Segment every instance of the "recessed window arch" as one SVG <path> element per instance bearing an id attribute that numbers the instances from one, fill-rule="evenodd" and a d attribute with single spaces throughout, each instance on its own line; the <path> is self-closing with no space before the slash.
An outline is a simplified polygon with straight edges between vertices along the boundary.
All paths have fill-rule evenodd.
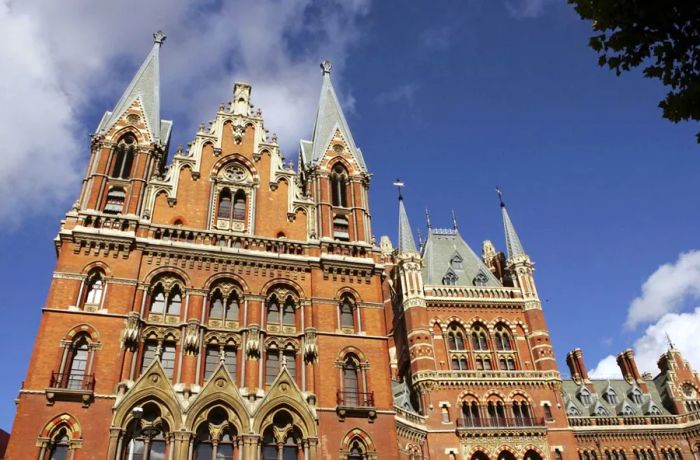
<path id="1" fill-rule="evenodd" d="M 206 419 L 198 427 L 195 431 L 196 435 L 194 446 L 194 460 L 232 460 L 238 458 L 238 434 L 235 426 L 229 419 L 227 411 L 220 407 L 215 407 L 209 411 Z"/>
<path id="2" fill-rule="evenodd" d="M 90 272 L 85 280 L 85 284 L 83 300 L 83 308 L 92 307 L 98 308 L 101 305 L 106 287 L 105 282 L 105 277 L 103 271 L 99 269 L 95 269 Z"/>
<path id="3" fill-rule="evenodd" d="M 137 141 L 134 135 L 130 133 L 128 133 L 121 137 L 113 151 L 112 167 L 111 172 L 111 177 L 115 178 L 126 179 L 130 178 L 137 145 Z"/>
<path id="4" fill-rule="evenodd" d="M 70 439 L 69 432 L 66 427 L 60 427 L 52 437 L 48 449 L 48 460 L 68 460 L 72 457 L 69 456 L 70 444 Z"/>
<path id="5" fill-rule="evenodd" d="M 346 459 L 349 460 L 366 460 L 369 458 L 367 454 L 368 452 L 368 448 L 366 443 L 360 436 L 355 436 L 349 444 L 349 447 Z"/>
<path id="6" fill-rule="evenodd" d="M 153 314 L 180 315 L 183 299 L 183 294 L 184 290 L 181 281 L 176 277 L 169 275 L 163 275 L 155 281 L 151 288 L 150 301 L 150 307 L 149 311 Z"/>
<path id="7" fill-rule="evenodd" d="M 296 313 L 298 300 L 286 288 L 282 288 L 271 294 L 266 302 L 266 323 L 269 328 L 280 328 L 283 326 L 287 328 L 296 326 Z"/>
<path id="8" fill-rule="evenodd" d="M 168 457 L 170 444 L 168 442 L 170 435 L 169 425 L 162 416 L 162 412 L 157 404 L 151 402 L 143 405 L 142 419 L 133 419 L 127 427 L 121 455 L 120 459 L 127 460 L 141 460 L 147 458 L 151 460 L 164 460 Z"/>
<path id="9" fill-rule="evenodd" d="M 209 320 L 222 321 L 222 326 L 226 325 L 225 321 L 238 321 L 239 319 L 241 300 L 241 293 L 237 286 L 232 282 L 226 280 L 216 283 L 210 292 L 209 305 Z"/>
<path id="10" fill-rule="evenodd" d="M 123 187 L 111 187 L 107 193 L 105 205 L 104 212 L 110 214 L 117 214 L 122 213 L 126 197 L 126 193 Z"/>
<path id="11" fill-rule="evenodd" d="M 272 425 L 268 426 L 263 432 L 261 448 L 261 460 L 304 460 L 303 438 L 301 430 L 295 425 L 292 416 L 285 410 L 281 410 L 274 415 Z"/>
<path id="12" fill-rule="evenodd" d="M 461 351 L 466 349 L 465 344 L 465 334 L 463 329 L 459 323 L 454 321 L 449 324 L 447 335 L 448 335 L 448 349 L 451 351 Z"/>
<path id="13" fill-rule="evenodd" d="M 348 175 L 347 171 L 341 163 L 336 163 L 333 167 L 330 177 L 332 206 L 337 207 L 348 207 L 347 190 Z"/>
<path id="14" fill-rule="evenodd" d="M 356 320 L 355 316 L 357 311 L 355 299 L 350 294 L 346 294 L 341 297 L 339 304 L 339 323 L 341 329 L 354 331 L 356 326 Z"/>
<path id="15" fill-rule="evenodd" d="M 498 323 L 495 328 L 495 336 L 496 350 L 501 351 L 513 351 L 513 342 L 511 334 L 509 329 L 502 323 Z"/>
<path id="16" fill-rule="evenodd" d="M 474 323 L 471 328 L 471 333 L 472 349 L 480 351 L 489 349 L 488 333 L 484 325 L 480 323 Z"/>

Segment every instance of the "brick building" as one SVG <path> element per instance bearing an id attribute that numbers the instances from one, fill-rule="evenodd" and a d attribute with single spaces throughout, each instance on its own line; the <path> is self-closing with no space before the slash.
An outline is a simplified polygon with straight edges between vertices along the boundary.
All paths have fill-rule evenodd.
<path id="1" fill-rule="evenodd" d="M 507 251 L 499 253 L 489 240 L 477 256 L 453 225 L 449 230 L 429 227 L 426 241 L 416 245 L 401 197 L 396 249 L 386 236 L 377 244 L 372 234 L 368 195 L 371 176 L 361 150 L 356 145 L 332 85 L 330 63 L 323 62 L 321 94 L 312 140 L 300 142 L 298 169 L 284 162 L 276 138 L 267 136 L 261 113 L 251 106 L 251 85 L 236 82 L 230 104 L 220 106 L 210 126 L 201 126 L 187 150 L 178 148 L 166 164 L 172 123 L 159 117 L 159 51 L 165 37 L 157 32 L 153 48 L 113 110 L 105 113 L 92 139 L 87 168 L 78 200 L 66 215 L 56 239 L 57 262 L 26 380 L 19 394 L 16 417 L 6 459 L 118 459 L 492 459 L 673 460 L 698 458 L 700 435 L 700 381 L 673 346 L 659 359 L 659 376 L 640 375 L 630 350 L 618 355 L 623 379 L 603 382 L 589 379 L 580 349 L 567 355 L 572 379 L 563 379 L 557 367 L 533 274 L 533 266 L 501 201 Z"/>

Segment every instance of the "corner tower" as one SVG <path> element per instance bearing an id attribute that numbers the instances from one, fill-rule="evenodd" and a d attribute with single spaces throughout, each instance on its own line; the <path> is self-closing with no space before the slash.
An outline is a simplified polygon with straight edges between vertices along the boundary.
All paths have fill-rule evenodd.
<path id="1" fill-rule="evenodd" d="M 300 150 L 300 165 L 305 181 L 307 193 L 315 199 L 318 219 L 317 226 L 317 236 L 322 239 L 371 243 L 372 239 L 368 198 L 370 176 L 367 170 L 361 151 L 356 145 L 331 81 L 331 64 L 328 60 L 321 63 L 323 79 L 317 114 L 312 141 L 301 141 Z"/>
<path id="2" fill-rule="evenodd" d="M 160 96 L 159 51 L 167 36 L 161 31 L 154 33 L 153 47 L 112 111 L 106 111 L 92 137 L 90 157 L 80 196 L 75 206 L 79 210 L 89 210 L 114 214 L 140 215 L 147 182 L 162 170 L 167 156 L 172 121 L 160 119 Z"/>

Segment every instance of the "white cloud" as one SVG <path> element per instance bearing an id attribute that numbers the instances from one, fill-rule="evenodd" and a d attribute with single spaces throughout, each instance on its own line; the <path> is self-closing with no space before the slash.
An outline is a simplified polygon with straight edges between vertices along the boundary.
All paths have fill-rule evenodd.
<path id="1" fill-rule="evenodd" d="M 4 139 L 3 166 L 0 170 L 0 222 L 18 222 L 31 211 L 40 212 L 51 206 L 75 198 L 89 146 L 86 134 L 95 127 L 79 127 L 75 121 L 95 100 L 108 94 L 112 99 L 123 90 L 132 76 L 115 73 L 116 63 L 128 63 L 133 72 L 150 49 L 150 33 L 162 28 L 169 36 L 163 49 L 161 66 L 163 117 L 185 121 L 174 127 L 180 137 L 192 137 L 199 122 L 210 119 L 221 102 L 230 99 L 233 80 L 246 80 L 252 82 L 254 103 L 263 109 L 267 128 L 277 133 L 288 157 L 295 157 L 299 137 L 308 137 L 312 130 L 320 83 L 318 64 L 323 57 L 334 61 L 334 78 L 337 85 L 349 48 L 360 39 L 358 20 L 368 12 L 369 0 L 340 1 L 315 4 L 308 0 L 281 2 L 272 0 L 253 2 L 198 2 L 193 0 L 97 2 L 86 0 L 26 0 L 19 2 L 0 0 L 0 25 L 6 38 L 0 46 L 0 58 L 5 66 L 0 78 L 0 136 Z"/>
<path id="2" fill-rule="evenodd" d="M 675 263 L 662 265 L 649 277 L 642 287 L 642 295 L 633 300 L 628 311 L 625 327 L 632 328 L 642 323 L 656 320 L 669 312 L 679 311 L 685 302 L 700 299 L 700 251 L 692 251 L 681 254 Z"/>
<path id="3" fill-rule="evenodd" d="M 668 348 L 667 333 L 671 338 L 675 347 L 680 350 L 684 358 L 698 371 L 700 364 L 700 349 L 697 345 L 698 341 L 697 334 L 700 329 L 700 307 L 696 307 L 693 312 L 683 313 L 667 313 L 657 322 L 647 327 L 643 336 L 636 340 L 633 347 L 637 364 L 640 372 L 650 371 L 653 375 L 658 372 L 657 360 Z M 593 378 L 607 378 L 620 377 L 620 371 L 614 355 L 609 355 L 600 361 L 588 374 Z"/>
<path id="4" fill-rule="evenodd" d="M 518 19 L 534 18 L 540 16 L 549 0 L 506 0 L 505 6 L 510 15 Z"/>
<path id="5" fill-rule="evenodd" d="M 700 251 L 696 250 L 681 254 L 675 262 L 660 266 L 642 285 L 642 295 L 631 301 L 625 326 L 632 328 L 644 323 L 652 323 L 647 326 L 642 336 L 635 341 L 633 347 L 640 372 L 648 371 L 654 373 L 658 370 L 656 364 L 658 359 L 668 348 L 667 334 L 689 362 L 697 369 L 700 364 L 700 349 L 697 345 L 697 333 L 700 329 L 700 306 L 696 306 L 700 298 Z M 619 376 L 620 372 L 613 355 L 609 355 L 601 360 L 589 373 L 590 377 L 601 378 Z"/>

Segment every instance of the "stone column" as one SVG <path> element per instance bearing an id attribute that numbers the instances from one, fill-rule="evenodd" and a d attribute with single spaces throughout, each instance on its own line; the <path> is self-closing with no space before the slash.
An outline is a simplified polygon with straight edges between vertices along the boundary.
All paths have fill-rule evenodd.
<path id="1" fill-rule="evenodd" d="M 117 427 L 110 427 L 109 440 L 108 447 L 107 460 L 116 460 L 119 453 L 119 449 L 118 449 L 123 430 Z"/>
<path id="2" fill-rule="evenodd" d="M 188 459 L 189 447 L 190 440 L 192 432 L 187 431 L 177 431 L 173 433 L 174 442 L 173 447 L 174 459 L 181 459 L 183 460 Z"/>

